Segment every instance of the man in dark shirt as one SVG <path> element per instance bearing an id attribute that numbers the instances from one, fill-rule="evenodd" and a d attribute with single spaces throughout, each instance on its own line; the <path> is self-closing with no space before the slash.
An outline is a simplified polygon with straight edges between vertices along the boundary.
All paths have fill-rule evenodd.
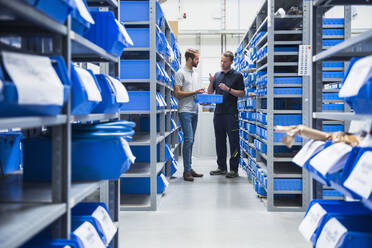
<path id="1" fill-rule="evenodd" d="M 213 77 L 210 73 L 210 83 L 208 89 L 208 94 L 219 94 L 223 95 L 223 103 L 216 105 L 214 117 L 214 123 L 218 169 L 210 172 L 210 175 L 226 175 L 227 178 L 234 178 L 238 176 L 238 165 L 240 156 L 239 133 L 237 99 L 245 95 L 244 88 L 244 81 L 241 73 L 231 68 L 234 57 L 233 52 L 227 51 L 221 55 L 221 67 L 222 71 L 216 73 Z M 231 157 L 230 158 L 230 172 L 227 173 L 226 159 L 227 155 L 226 139 L 227 135 L 229 139 Z"/>

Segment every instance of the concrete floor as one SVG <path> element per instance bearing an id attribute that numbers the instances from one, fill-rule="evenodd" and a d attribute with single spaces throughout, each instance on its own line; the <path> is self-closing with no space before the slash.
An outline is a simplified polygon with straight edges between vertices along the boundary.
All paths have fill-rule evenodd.
<path id="1" fill-rule="evenodd" d="M 193 166 L 196 171 L 204 173 L 204 177 L 196 180 L 192 183 L 182 181 L 182 164 L 180 160 L 180 171 L 176 173 L 177 178 L 171 180 L 165 196 L 161 199 L 158 211 L 154 212 L 122 212 L 120 216 L 120 247 L 159 248 L 181 248 L 185 247 L 200 248 L 240 248 L 244 247 L 255 248 L 310 248 L 298 231 L 298 227 L 304 213 L 275 213 L 267 212 L 261 200 L 257 198 L 255 193 L 244 172 L 240 171 L 240 178 L 228 179 L 222 176 L 211 177 L 208 172 L 216 167 L 215 160 L 211 159 L 194 159 Z"/>

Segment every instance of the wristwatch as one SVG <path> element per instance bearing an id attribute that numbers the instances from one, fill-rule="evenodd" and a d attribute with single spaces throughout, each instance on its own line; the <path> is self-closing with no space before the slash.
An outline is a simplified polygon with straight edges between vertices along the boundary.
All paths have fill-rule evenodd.
<path id="1" fill-rule="evenodd" d="M 228 92 L 230 93 L 231 92 L 231 88 L 230 86 Z"/>

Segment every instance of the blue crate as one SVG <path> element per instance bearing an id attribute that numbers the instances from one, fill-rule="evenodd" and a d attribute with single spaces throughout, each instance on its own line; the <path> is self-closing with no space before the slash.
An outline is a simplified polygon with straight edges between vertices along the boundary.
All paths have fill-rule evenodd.
<path id="1" fill-rule="evenodd" d="M 80 11 L 77 9 L 79 8 L 74 8 L 71 13 L 71 29 L 75 32 L 81 35 L 84 35 L 89 29 L 93 23 L 90 22 L 81 16 Z M 85 0 L 83 0 L 83 4 L 84 2 L 86 9 L 87 7 L 87 5 Z"/>
<path id="2" fill-rule="evenodd" d="M 370 76 L 369 76 L 359 90 L 357 95 L 345 98 L 345 102 L 354 110 L 356 114 L 371 114 L 372 112 L 372 108 L 370 107 L 372 103 L 372 77 Z M 350 61 L 350 64 L 347 70 L 346 77 L 346 79 L 350 71 L 354 65 L 358 58 L 355 58 Z"/>
<path id="3" fill-rule="evenodd" d="M 338 93 L 322 93 L 322 99 L 325 100 L 340 100 L 343 99 L 338 96 Z"/>
<path id="4" fill-rule="evenodd" d="M 322 43 L 323 47 L 328 47 L 335 46 L 340 43 L 344 41 L 343 39 L 336 39 L 338 40 L 334 39 L 336 40 L 323 40 Z"/>
<path id="5" fill-rule="evenodd" d="M 302 124 L 302 115 L 294 114 L 283 115 L 275 114 L 274 117 L 274 125 L 297 125 Z"/>
<path id="6" fill-rule="evenodd" d="M 1 161 L 0 167 L 3 175 L 4 174 L 8 174 L 12 172 L 17 171 L 21 169 L 22 158 L 21 139 L 23 136 L 21 132 L 8 132 L 6 133 L 0 133 L 0 163 Z"/>
<path id="7" fill-rule="evenodd" d="M 118 135 L 121 134 L 133 135 L 133 132 L 107 133 L 98 132 L 81 133 L 86 137 L 75 138 L 73 134 L 72 143 L 71 178 L 75 181 L 83 181 L 106 180 L 117 179 L 129 169 L 130 163 L 120 138 Z M 24 163 L 23 167 L 24 171 L 24 180 L 29 181 L 50 181 L 52 170 L 52 146 L 50 138 L 39 137 L 37 138 L 31 138 L 23 140 L 24 154 Z M 46 156 L 35 156 L 42 153 Z"/>
<path id="8" fill-rule="evenodd" d="M 150 77 L 150 64 L 149 60 L 121 60 L 120 63 L 120 72 L 121 79 L 149 79 Z"/>
<path id="9" fill-rule="evenodd" d="M 274 179 L 274 191 L 302 191 L 302 179 L 283 179 L 279 178 L 281 179 Z"/>
<path id="10" fill-rule="evenodd" d="M 196 97 L 195 101 L 199 103 L 212 103 L 221 104 L 223 101 L 223 95 L 213 94 L 197 94 Z"/>
<path id="11" fill-rule="evenodd" d="M 322 104 L 322 110 L 325 111 L 344 111 L 344 104 Z"/>
<path id="12" fill-rule="evenodd" d="M 92 24 L 90 28 L 84 35 L 84 37 L 96 44 L 102 48 L 109 53 L 117 57 L 121 56 L 124 48 L 130 45 L 131 41 L 127 40 L 123 32 L 126 32 L 125 27 L 116 21 L 114 14 L 110 11 L 102 11 L 104 12 L 96 11 L 90 11 L 91 14 L 94 20 L 95 24 Z"/>
<path id="13" fill-rule="evenodd" d="M 117 102 L 117 100 L 115 92 L 115 88 L 110 80 L 106 75 L 102 74 L 96 74 L 95 76 L 100 87 L 101 91 L 102 101 L 93 109 L 92 113 L 117 113 L 119 110 L 121 105 L 122 104 Z"/>
<path id="14" fill-rule="evenodd" d="M 63 24 L 65 21 L 67 17 L 74 8 L 76 8 L 74 0 L 37 0 L 34 6 L 38 9 L 40 10 L 50 17 Z"/>
<path id="15" fill-rule="evenodd" d="M 323 125 L 322 127 L 322 131 L 327 132 L 339 132 L 339 131 L 343 132 L 344 130 L 344 126 L 342 125 Z"/>
<path id="16" fill-rule="evenodd" d="M 344 77 L 344 72 L 323 72 L 323 79 L 343 79 Z"/>
<path id="17" fill-rule="evenodd" d="M 274 142 L 281 142 L 281 141 L 286 134 L 284 133 L 274 132 Z M 295 142 L 302 142 L 302 138 L 296 135 L 295 138 Z"/>
<path id="18" fill-rule="evenodd" d="M 301 85 L 302 83 L 302 77 L 275 77 L 274 80 L 274 84 L 297 84 Z"/>
<path id="19" fill-rule="evenodd" d="M 322 65 L 323 69 L 330 68 L 343 68 L 344 66 L 344 62 L 332 61 L 326 61 L 328 62 L 323 62 Z"/>
<path id="20" fill-rule="evenodd" d="M 340 35 L 344 35 L 344 29 L 323 29 L 323 32 L 322 32 L 324 36 L 329 35 L 335 35 L 339 36 Z"/>
<path id="21" fill-rule="evenodd" d="M 343 197 L 344 195 L 336 190 L 330 189 L 332 190 L 328 189 L 323 189 L 322 193 L 323 197 Z"/>
<path id="22" fill-rule="evenodd" d="M 74 115 L 81 115 L 90 114 L 93 110 L 103 99 L 99 99 L 89 100 L 89 96 L 83 80 L 85 79 L 79 75 L 74 65 L 71 65 L 71 78 L 72 82 L 71 97 L 71 113 Z M 86 70 L 94 81 L 94 84 L 89 87 L 96 87 L 95 91 L 96 90 L 101 91 L 101 90 L 96 78 L 90 70 Z M 84 68 L 80 70 L 85 70 Z"/>
<path id="23" fill-rule="evenodd" d="M 323 25 L 344 25 L 344 18 L 323 18 Z"/>
<path id="24" fill-rule="evenodd" d="M 138 28 L 131 27 L 127 27 L 126 29 L 132 40 L 134 44 L 133 48 L 134 47 L 141 48 L 148 48 L 150 45 L 150 40 L 149 29 L 148 27 Z"/>
<path id="25" fill-rule="evenodd" d="M 120 1 L 120 21 L 123 22 L 134 22 L 149 21 L 149 1 Z M 159 27 L 161 27 L 163 22 L 163 13 L 160 5 L 158 1 L 156 1 L 156 22 Z"/>
<path id="26" fill-rule="evenodd" d="M 137 146 L 133 145 L 131 148 L 133 154 L 136 158 L 136 162 L 141 162 L 145 163 L 150 162 L 150 145 L 141 146 Z M 171 152 L 169 147 L 166 143 L 165 145 L 165 155 L 164 153 L 165 160 L 163 161 L 168 161 L 171 155 Z M 157 147 L 157 162 L 163 162 L 161 161 L 160 160 L 160 144 L 158 144 Z"/>
<path id="27" fill-rule="evenodd" d="M 22 104 L 18 104 L 18 95 L 16 86 L 2 65 L 0 67 L 0 78 L 3 82 L 3 86 L 2 91 L 0 88 L 0 117 L 23 116 L 37 116 L 58 115 L 61 111 L 63 106 L 53 105 Z M 71 83 L 67 74 L 67 70 L 64 61 L 62 57 L 51 57 L 52 65 L 63 85 L 63 93 L 64 95 L 63 104 L 66 103 Z M 40 93 L 42 90 L 40 88 Z"/>
<path id="28" fill-rule="evenodd" d="M 277 95 L 290 94 L 301 95 L 302 93 L 302 88 L 274 88 L 274 94 Z"/>
<path id="29" fill-rule="evenodd" d="M 298 50 L 298 46 L 275 46 L 274 48 L 274 52 L 297 52 Z"/>
<path id="30" fill-rule="evenodd" d="M 124 103 L 121 108 L 121 110 L 125 110 L 125 111 L 129 110 L 140 111 L 149 111 L 150 109 L 150 92 L 148 91 L 128 91 L 128 95 L 130 100 L 128 103 Z M 159 99 L 158 96 L 156 100 L 157 102 L 157 109 L 159 109 L 161 104 Z"/>
<path id="31" fill-rule="evenodd" d="M 121 193 L 124 194 L 150 194 L 150 178 L 122 178 L 121 181 Z M 166 183 L 165 183 L 160 175 L 161 173 L 157 176 L 157 192 L 158 194 L 162 194 L 165 190 L 166 186 Z"/>

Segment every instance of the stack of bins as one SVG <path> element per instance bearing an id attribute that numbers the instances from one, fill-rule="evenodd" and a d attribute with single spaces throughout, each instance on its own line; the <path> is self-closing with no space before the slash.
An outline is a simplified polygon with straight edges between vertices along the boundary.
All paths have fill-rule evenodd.
<path id="1" fill-rule="evenodd" d="M 121 116 L 137 123 L 136 134 L 130 146 L 136 158 L 136 162 L 127 173 L 123 174 L 121 180 L 121 210 L 157 210 L 157 194 L 163 194 L 168 183 L 167 178 L 174 174 L 177 169 L 177 162 L 182 136 L 179 129 L 179 120 L 177 110 L 177 102 L 173 96 L 173 90 L 175 71 L 179 66 L 179 55 L 178 46 L 173 34 L 165 19 L 159 2 L 155 0 L 147 0 L 143 1 L 120 1 L 120 22 L 124 25 L 134 44 L 130 49 L 126 49 L 121 58 L 120 69 L 121 82 L 131 88 L 128 92 L 130 99 L 129 103 L 122 105 Z M 152 98 L 156 105 L 154 109 Z"/>

